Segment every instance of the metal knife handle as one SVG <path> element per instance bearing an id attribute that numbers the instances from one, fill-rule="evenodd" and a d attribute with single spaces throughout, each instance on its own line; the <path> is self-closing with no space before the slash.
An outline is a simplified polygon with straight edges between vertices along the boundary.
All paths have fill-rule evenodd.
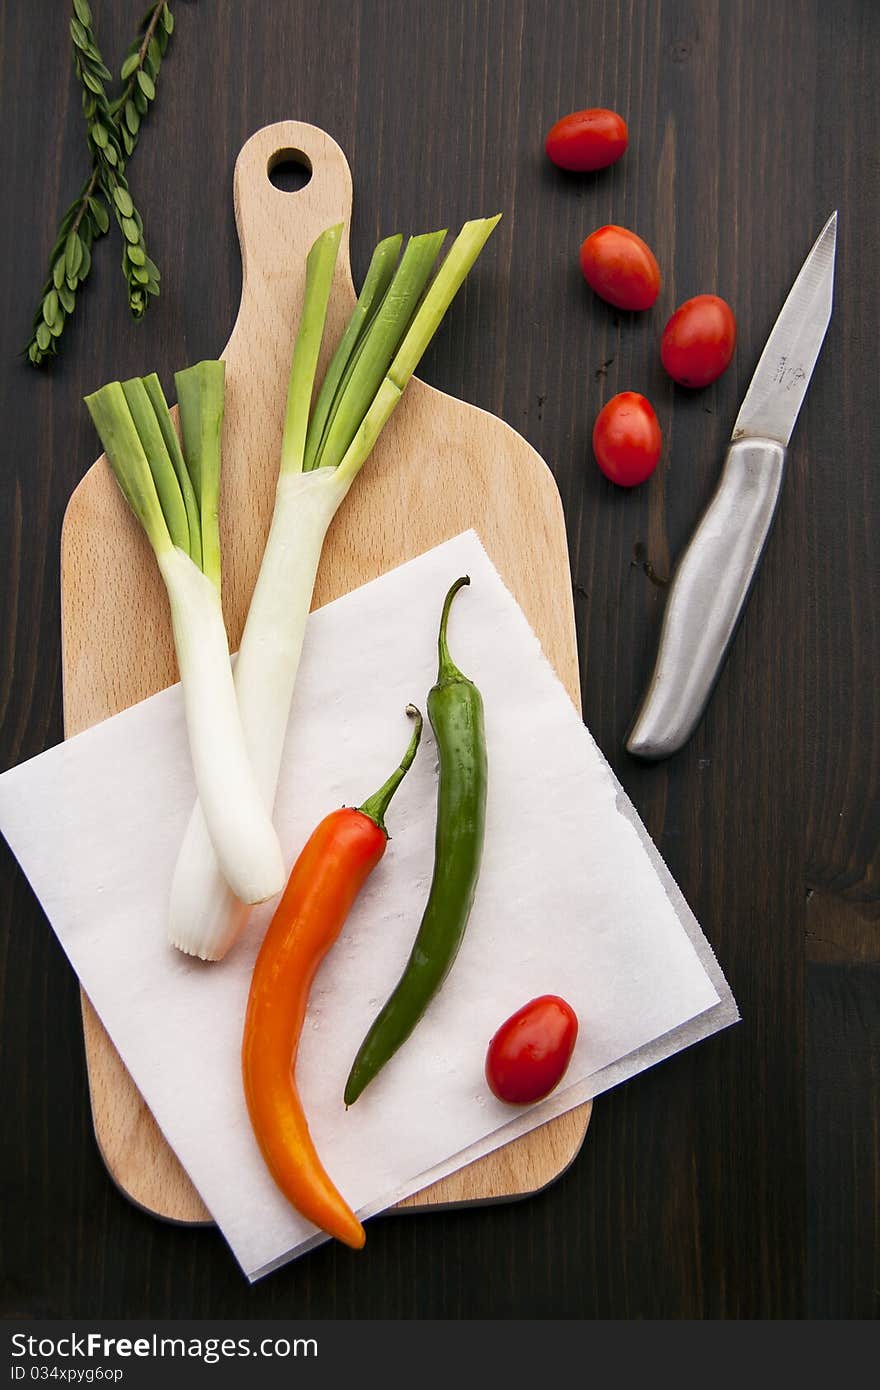
<path id="1" fill-rule="evenodd" d="M 690 737 L 702 715 L 721 670 L 749 594 L 775 515 L 784 472 L 785 448 L 769 438 L 734 442 L 728 449 L 719 484 L 706 511 L 679 562 L 668 594 L 654 672 L 625 744 L 629 753 L 644 759 L 661 759 L 678 750 Z"/>

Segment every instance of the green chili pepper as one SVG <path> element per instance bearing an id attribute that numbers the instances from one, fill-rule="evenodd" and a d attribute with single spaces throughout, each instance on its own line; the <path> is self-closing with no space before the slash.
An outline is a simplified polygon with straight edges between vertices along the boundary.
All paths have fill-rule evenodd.
<path id="1" fill-rule="evenodd" d="M 439 780 L 434 869 L 428 900 L 412 951 L 400 980 L 368 1032 L 353 1063 L 343 1094 L 346 1105 L 350 1105 L 408 1038 L 451 969 L 464 936 L 478 880 L 484 840 L 487 775 L 487 764 L 482 695 L 452 662 L 447 645 L 447 623 L 452 602 L 459 589 L 471 581 L 465 576 L 457 580 L 445 598 L 438 637 L 439 669 L 437 682 L 428 695 L 427 706 L 439 753 Z"/>

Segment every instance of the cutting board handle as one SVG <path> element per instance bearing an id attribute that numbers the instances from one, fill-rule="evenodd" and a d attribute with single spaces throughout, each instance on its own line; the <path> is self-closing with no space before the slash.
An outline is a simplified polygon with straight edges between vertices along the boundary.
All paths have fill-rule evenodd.
<path id="1" fill-rule="evenodd" d="M 242 148 L 236 162 L 234 176 L 234 206 L 242 256 L 243 286 L 238 318 L 224 356 L 229 365 L 246 344 L 249 358 L 253 358 L 254 328 L 259 341 L 259 322 L 275 323 L 278 302 L 299 306 L 303 296 L 306 256 L 318 234 L 333 224 L 343 223 L 332 304 L 338 314 L 350 312 L 354 299 L 349 260 L 348 236 L 352 203 L 352 176 L 345 156 L 334 140 L 321 129 L 302 122 L 283 121 L 259 129 Z M 304 165 L 312 174 L 304 188 L 291 192 L 276 188 L 269 178 L 273 167 L 290 160 Z"/>

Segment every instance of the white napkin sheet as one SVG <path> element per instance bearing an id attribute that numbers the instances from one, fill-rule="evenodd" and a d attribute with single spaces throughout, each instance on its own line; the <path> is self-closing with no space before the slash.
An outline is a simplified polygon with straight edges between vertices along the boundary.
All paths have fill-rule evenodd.
<path id="1" fill-rule="evenodd" d="M 318 611 L 309 620 L 276 806 L 276 823 L 290 864 L 319 820 L 336 806 L 362 803 L 398 762 L 411 730 L 403 709 L 410 700 L 422 708 L 436 674 L 437 623 L 444 594 L 459 573 L 472 577 L 453 605 L 449 638 L 454 661 L 478 684 L 485 702 L 489 768 L 486 847 L 475 907 L 454 971 L 409 1041 L 347 1113 L 342 1102 L 343 1083 L 365 1032 L 399 976 L 421 918 L 432 870 L 437 753 L 427 721 L 421 750 L 386 817 L 392 839 L 315 981 L 300 1051 L 298 1081 L 314 1139 L 333 1180 L 360 1215 L 368 1216 L 738 1018 L 736 1006 L 709 947 L 637 817 L 474 533 L 469 531 Z M 325 1238 L 287 1204 L 267 1173 L 252 1135 L 241 1089 L 239 1051 L 250 973 L 272 906 L 255 910 L 246 934 L 223 963 L 207 965 L 183 956 L 165 943 L 169 880 L 194 794 L 178 685 L 0 776 L 0 824 L 81 982 L 153 1113 L 250 1279 L 257 1278 Z M 547 991 L 565 996 L 581 1019 L 577 1048 L 562 1086 L 547 1101 L 522 1111 L 495 1101 L 482 1076 L 486 1045 L 499 1024 L 525 1001 Z"/>

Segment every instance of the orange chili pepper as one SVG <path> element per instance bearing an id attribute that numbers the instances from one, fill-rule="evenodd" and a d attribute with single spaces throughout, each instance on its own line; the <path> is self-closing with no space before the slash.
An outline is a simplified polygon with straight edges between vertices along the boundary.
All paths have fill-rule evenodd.
<path id="1" fill-rule="evenodd" d="M 414 759 L 421 733 L 422 717 L 413 705 L 406 708 L 417 723 L 402 763 L 380 789 L 359 808 L 344 808 L 328 815 L 316 828 L 297 860 L 258 954 L 250 988 L 242 1046 L 242 1064 L 245 1095 L 255 1136 L 273 1179 L 292 1204 L 310 1221 L 353 1248 L 361 1248 L 365 1241 L 364 1229 L 325 1171 L 314 1145 L 296 1085 L 296 1059 L 310 988 L 319 964 L 339 934 L 360 888 L 384 853 L 388 838 L 383 818 L 392 797 Z"/>

